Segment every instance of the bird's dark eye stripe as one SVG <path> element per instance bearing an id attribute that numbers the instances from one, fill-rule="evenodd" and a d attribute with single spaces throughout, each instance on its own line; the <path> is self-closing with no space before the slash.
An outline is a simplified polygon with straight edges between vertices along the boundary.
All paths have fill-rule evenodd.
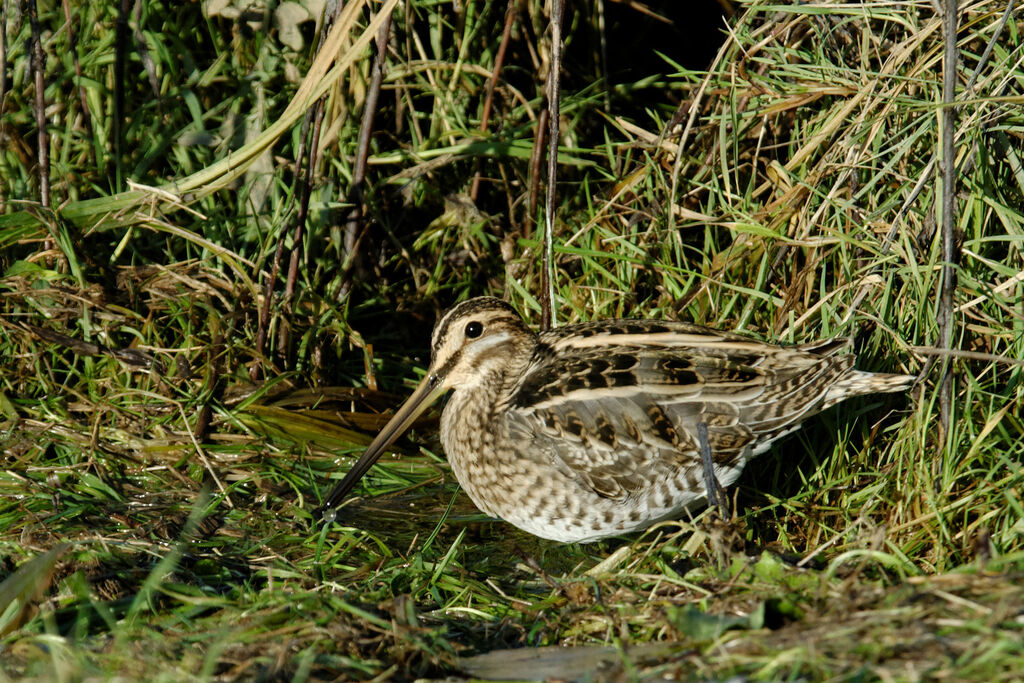
<path id="1" fill-rule="evenodd" d="M 466 325 L 465 332 L 465 336 L 468 338 L 477 338 L 483 333 L 483 325 L 478 321 L 471 321 Z"/>

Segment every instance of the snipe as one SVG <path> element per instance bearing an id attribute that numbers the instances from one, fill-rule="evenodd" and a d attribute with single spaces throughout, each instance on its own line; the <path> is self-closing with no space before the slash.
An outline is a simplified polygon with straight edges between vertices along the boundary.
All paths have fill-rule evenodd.
<path id="1" fill-rule="evenodd" d="M 646 527 L 705 500 L 707 492 L 697 436 L 698 424 L 705 423 L 717 480 L 726 487 L 738 477 L 746 462 L 813 415 L 851 396 L 908 389 L 914 377 L 857 371 L 844 339 L 792 347 L 776 346 L 690 324 L 649 320 L 609 320 L 566 326 L 536 335 L 508 303 L 486 296 L 466 301 L 449 310 L 432 331 L 432 357 L 428 374 L 318 510 L 328 520 L 334 519 L 336 507 L 390 444 L 440 395 L 453 391 L 441 418 L 440 437 L 456 478 L 480 509 L 538 536 L 559 541 L 589 541 Z"/>

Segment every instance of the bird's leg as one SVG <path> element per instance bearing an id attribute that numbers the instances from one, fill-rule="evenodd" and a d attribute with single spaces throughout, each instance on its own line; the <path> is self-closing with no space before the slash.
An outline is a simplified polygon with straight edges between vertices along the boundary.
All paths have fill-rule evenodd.
<path id="1" fill-rule="evenodd" d="M 704 474 L 708 505 L 717 508 L 721 516 L 725 518 L 725 498 L 723 490 L 714 473 L 714 466 L 708 433 L 707 425 L 703 420 L 697 423 L 698 442 Z"/>

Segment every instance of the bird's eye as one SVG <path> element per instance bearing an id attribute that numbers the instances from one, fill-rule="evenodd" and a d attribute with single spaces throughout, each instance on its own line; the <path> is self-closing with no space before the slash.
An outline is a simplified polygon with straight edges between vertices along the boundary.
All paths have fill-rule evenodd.
<path id="1" fill-rule="evenodd" d="M 477 321 L 471 321 L 466 325 L 465 332 L 465 337 L 471 339 L 479 337 L 483 331 L 483 327 L 481 323 Z"/>

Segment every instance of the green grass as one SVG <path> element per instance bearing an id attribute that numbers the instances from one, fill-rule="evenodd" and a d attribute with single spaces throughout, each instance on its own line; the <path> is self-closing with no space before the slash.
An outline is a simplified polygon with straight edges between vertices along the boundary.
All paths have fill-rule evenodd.
<path id="1" fill-rule="evenodd" d="M 501 42 L 502 4 L 405 3 L 396 12 L 368 162 L 365 230 L 352 251 L 345 247 L 355 155 L 376 30 L 358 10 L 340 21 L 318 54 L 312 21 L 304 24 L 301 50 L 243 19 L 202 16 L 200 3 L 143 2 L 124 39 L 125 79 L 117 81 L 117 7 L 42 5 L 52 209 L 41 205 L 28 18 L 6 6 L 6 82 L 0 123 L 0 676 L 44 679 L 396 679 L 493 674 L 488 662 L 542 654 L 554 669 L 515 668 L 524 678 L 574 677 L 570 656 L 597 679 L 1014 680 L 1020 676 L 1024 571 L 1024 423 L 1022 416 L 1024 184 L 1021 13 L 1000 24 L 1005 2 L 965 3 L 958 42 L 957 205 L 961 254 L 955 312 L 953 423 L 939 430 L 937 305 L 941 269 L 939 147 L 942 34 L 931 2 L 772 5 L 752 0 L 737 5 L 711 69 L 681 61 L 678 42 L 657 43 L 644 15 L 605 2 L 608 63 L 602 67 L 599 13 L 581 5 L 567 16 L 554 281 L 559 322 L 631 315 L 690 320 L 786 343 L 852 335 L 864 369 L 925 374 L 912 393 L 842 403 L 750 465 L 735 490 L 735 514 L 726 521 L 706 513 L 624 538 L 588 545 L 561 545 L 534 538 L 479 513 L 454 483 L 437 440 L 435 410 L 364 480 L 342 523 L 320 529 L 309 512 L 408 392 L 427 363 L 429 331 L 440 310 L 469 295 L 503 295 L 535 322 L 539 319 L 541 213 L 530 211 L 531 155 L 550 49 L 541 3 L 520 5 L 486 133 L 479 130 L 487 84 Z M 295 172 L 308 106 L 320 92 L 327 96 L 292 293 L 284 285 L 306 174 Z M 285 241 L 263 346 L 257 341 L 261 308 L 280 239 Z M 125 113 L 117 155 L 114 101 L 121 87 Z M 652 36 L 642 54 L 623 36 Z M 482 179 L 475 203 L 468 196 L 476 172 Z"/>

